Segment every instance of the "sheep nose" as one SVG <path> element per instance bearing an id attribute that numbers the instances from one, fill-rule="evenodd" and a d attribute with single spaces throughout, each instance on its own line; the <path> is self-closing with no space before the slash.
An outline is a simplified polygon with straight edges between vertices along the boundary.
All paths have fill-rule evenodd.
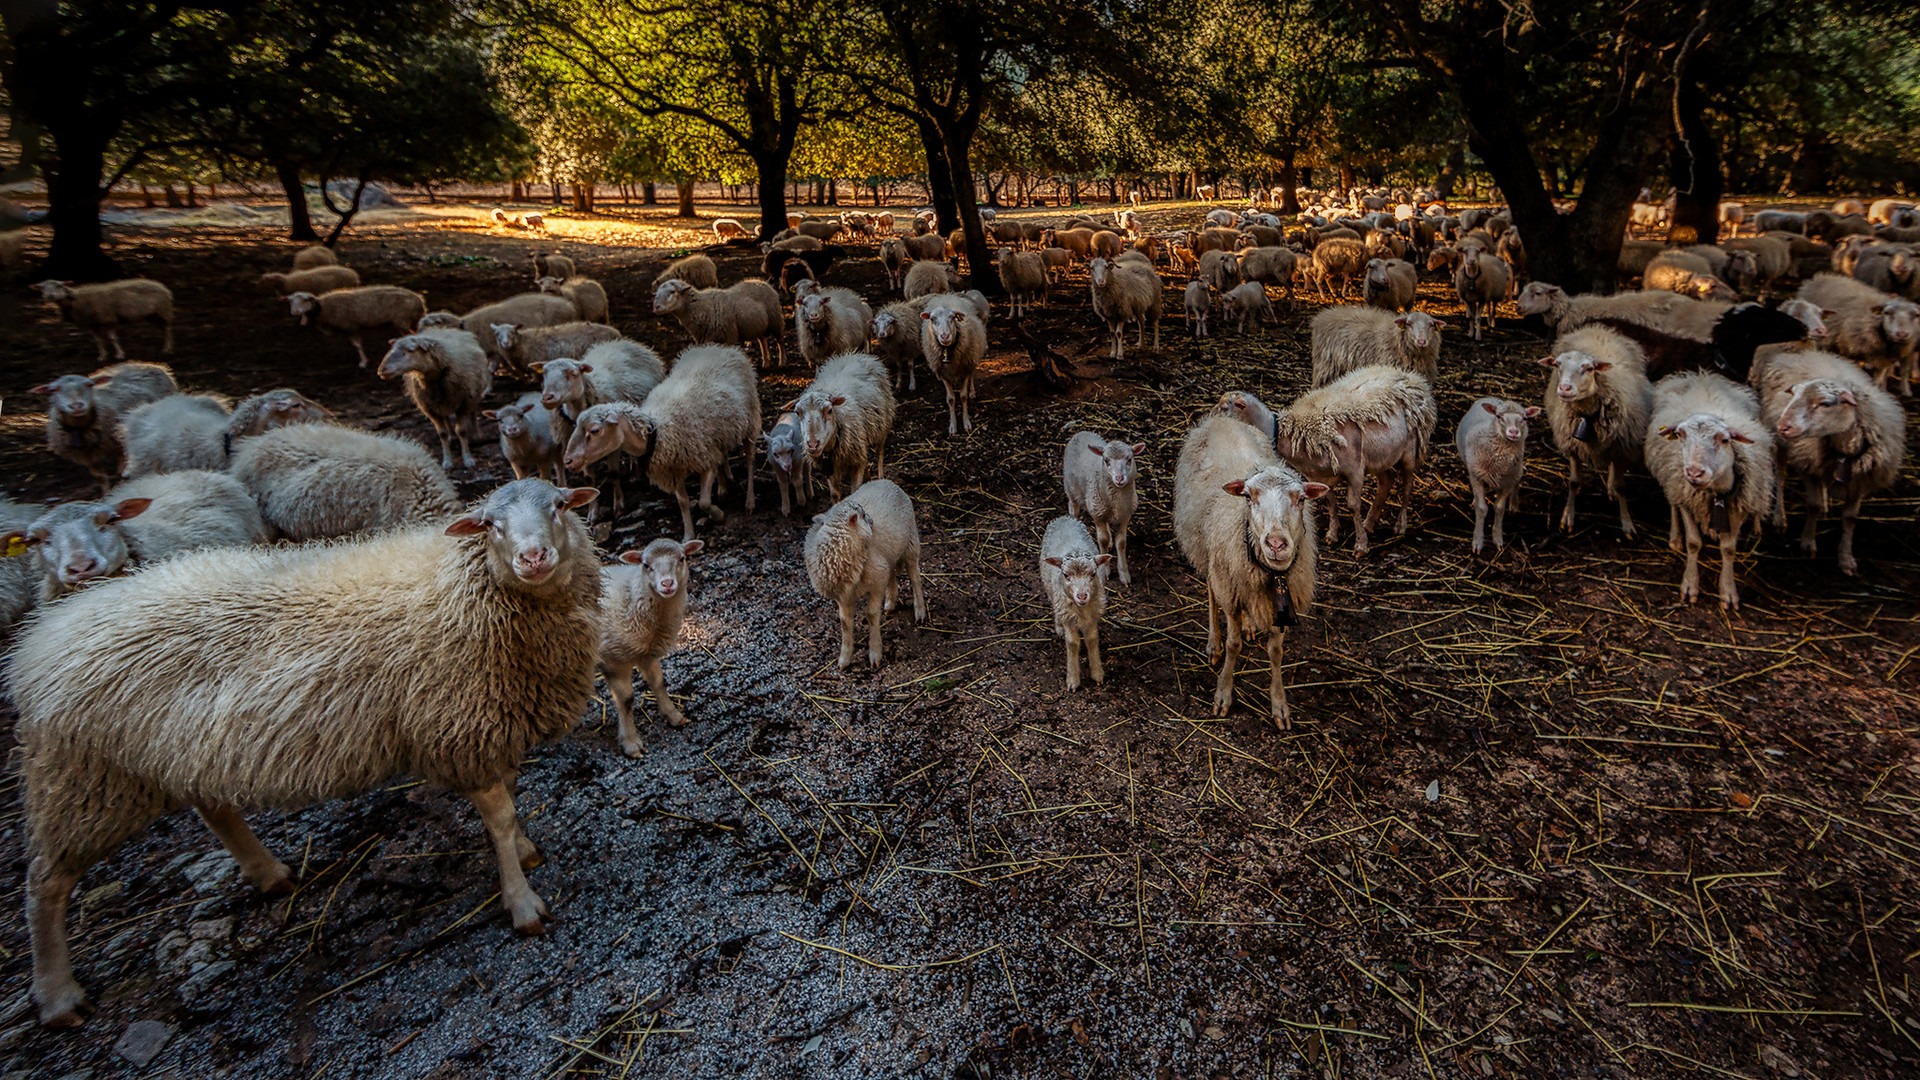
<path id="1" fill-rule="evenodd" d="M 563 460 L 563 464 L 566 469 L 570 471 L 579 471 L 585 468 L 584 454 L 567 454 Z"/>
<path id="2" fill-rule="evenodd" d="M 1705 469 L 1698 466 L 1688 466 L 1685 470 L 1686 476 L 1690 483 L 1698 485 L 1710 479 L 1710 473 Z"/>
<path id="3" fill-rule="evenodd" d="M 661 596 L 666 597 L 671 597 L 677 592 L 678 588 L 677 580 L 672 578 L 662 578 L 658 584 L 658 591 Z"/>
<path id="4" fill-rule="evenodd" d="M 523 577 L 542 576 L 553 568 L 556 557 L 550 548 L 541 547 L 520 551 L 516 557 L 516 571 Z"/>
<path id="5" fill-rule="evenodd" d="M 1074 596 L 1075 604 L 1084 605 L 1088 603 L 1090 599 L 1090 593 L 1083 591 L 1075 591 Z"/>
<path id="6" fill-rule="evenodd" d="M 75 559 L 68 562 L 65 569 L 65 576 L 70 580 L 82 580 L 93 576 L 97 573 L 98 564 L 97 560 L 90 558 L 84 559 Z"/>
<path id="7" fill-rule="evenodd" d="M 558 400 L 556 396 L 551 394 L 543 394 L 541 401 L 544 407 L 552 408 L 558 404 Z"/>
<path id="8" fill-rule="evenodd" d="M 1778 433 L 1784 438 L 1794 438 L 1799 434 L 1799 429 L 1795 425 L 1782 421 L 1777 426 Z"/>

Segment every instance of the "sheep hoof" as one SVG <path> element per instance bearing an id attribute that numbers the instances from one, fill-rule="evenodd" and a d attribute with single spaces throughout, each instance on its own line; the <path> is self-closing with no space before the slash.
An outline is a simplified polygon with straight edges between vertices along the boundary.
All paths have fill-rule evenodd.
<path id="1" fill-rule="evenodd" d="M 544 936 L 548 930 L 547 924 L 553 918 L 545 902 L 529 891 L 525 900 L 512 909 L 513 926 L 517 933 L 527 936 Z"/>
<path id="2" fill-rule="evenodd" d="M 1844 575 L 1851 576 L 1857 576 L 1858 570 L 1857 562 L 1851 558 L 1846 558 L 1839 561 L 1839 568 Z"/>
<path id="3" fill-rule="evenodd" d="M 677 729 L 684 727 L 690 723 L 690 718 L 682 713 L 675 712 L 675 713 L 663 715 L 663 719 L 668 727 Z"/>
<path id="4" fill-rule="evenodd" d="M 537 846 L 528 841 L 525 849 L 518 854 L 518 861 L 523 871 L 530 871 L 544 865 L 546 860 L 544 854 Z"/>
<path id="5" fill-rule="evenodd" d="M 1224 717 L 1228 715 L 1233 703 L 1233 696 L 1230 689 L 1225 691 L 1217 691 L 1214 698 L 1213 707 L 1213 715 L 1217 717 Z"/>
<path id="6" fill-rule="evenodd" d="M 718 524 L 726 521 L 726 514 L 721 508 L 709 505 L 702 507 L 702 511 L 707 517 L 711 523 Z"/>
<path id="7" fill-rule="evenodd" d="M 876 669 L 881 666 L 882 658 L 880 652 L 870 652 L 868 655 L 869 664 L 870 668 Z"/>
<path id="8" fill-rule="evenodd" d="M 298 884 L 289 871 L 278 878 L 260 886 L 260 892 L 266 897 L 278 897 L 290 895 L 296 890 Z"/>
<path id="9" fill-rule="evenodd" d="M 1077 691 L 1080 686 L 1080 680 L 1076 677 L 1069 677 L 1065 683 L 1065 688 L 1069 693 Z"/>
<path id="10" fill-rule="evenodd" d="M 624 756 L 635 759 L 641 758 L 644 753 L 643 744 L 638 737 L 631 740 L 621 739 L 621 746 Z"/>
<path id="11" fill-rule="evenodd" d="M 42 1001 L 38 1023 L 47 1028 L 69 1028 L 79 1026 L 93 1010 L 93 1006 L 87 1001 L 84 991 L 69 978 L 65 987 L 56 992 L 45 994 L 37 993 L 33 996 Z"/>

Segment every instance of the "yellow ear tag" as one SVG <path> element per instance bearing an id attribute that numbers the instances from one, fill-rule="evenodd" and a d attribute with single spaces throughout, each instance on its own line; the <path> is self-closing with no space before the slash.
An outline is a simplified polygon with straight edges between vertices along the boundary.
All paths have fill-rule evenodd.
<path id="1" fill-rule="evenodd" d="M 4 557 L 14 557 L 26 554 L 29 550 L 29 546 L 24 538 L 16 535 L 9 538 L 4 551 Z"/>

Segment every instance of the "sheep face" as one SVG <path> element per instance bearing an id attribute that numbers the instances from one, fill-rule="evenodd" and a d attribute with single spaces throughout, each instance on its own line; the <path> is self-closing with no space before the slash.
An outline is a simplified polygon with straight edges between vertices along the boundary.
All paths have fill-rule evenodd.
<path id="1" fill-rule="evenodd" d="M 1692 416 L 1678 423 L 1659 428 L 1659 434 L 1667 440 L 1684 442 L 1682 462 L 1685 479 L 1695 488 L 1717 492 L 1729 491 L 1734 485 L 1733 469 L 1736 463 L 1734 442 L 1751 443 L 1751 439 L 1731 428 L 1719 417 L 1704 413 Z"/>
<path id="2" fill-rule="evenodd" d="M 1883 336 L 1902 352 L 1908 351 L 1920 333 L 1920 305 L 1904 299 L 1894 299 L 1877 306 L 1874 311 L 1879 317 Z"/>
<path id="3" fill-rule="evenodd" d="M 597 414 L 590 411 L 581 415 L 566 448 L 564 464 L 569 471 L 582 471 L 589 465 L 606 457 L 624 446 L 629 452 L 637 455 L 646 453 L 650 445 L 649 432 L 631 430 L 623 420 Z"/>
<path id="4" fill-rule="evenodd" d="M 1111 276 L 1111 264 L 1104 258 L 1094 258 L 1089 265 L 1089 274 L 1092 285 L 1096 288 L 1106 288 Z"/>
<path id="5" fill-rule="evenodd" d="M 673 314 L 686 306 L 695 290 L 691 284 L 678 279 L 672 279 L 660 284 L 656 289 L 654 296 L 654 311 L 658 314 Z"/>
<path id="6" fill-rule="evenodd" d="M 1415 349 L 1425 349 L 1433 342 L 1437 325 L 1436 320 L 1428 313 L 1421 311 L 1413 311 L 1396 318 L 1395 322 L 1409 345 Z"/>
<path id="7" fill-rule="evenodd" d="M 323 406 L 306 398 L 297 391 L 283 389 L 270 392 L 256 431 L 249 431 L 245 434 L 256 434 L 282 427 L 300 423 L 317 422 L 331 418 L 333 414 Z"/>
<path id="8" fill-rule="evenodd" d="M 809 392 L 787 407 L 794 412 L 798 420 L 801 440 L 808 458 L 817 459 L 836 438 L 838 429 L 837 409 L 845 405 L 847 399 L 842 396 L 829 397 L 817 392 Z"/>
<path id="9" fill-rule="evenodd" d="M 585 375 L 594 369 L 590 365 L 577 360 L 559 359 L 539 365 L 538 372 L 542 377 L 542 404 L 549 409 L 557 409 L 568 405 L 581 406 L 585 404 L 587 393 Z"/>
<path id="10" fill-rule="evenodd" d="M 1858 400 L 1852 391 L 1839 382 L 1828 379 L 1815 379 L 1796 384 L 1789 388 L 1789 401 L 1777 420 L 1776 428 L 1782 439 L 1822 438 L 1852 430 L 1858 424 Z"/>
<path id="11" fill-rule="evenodd" d="M 1738 294 L 1726 283 L 1715 277 L 1708 275 L 1694 275 L 1687 290 L 1699 300 L 1714 300 L 1732 302 L 1738 300 Z"/>
<path id="12" fill-rule="evenodd" d="M 97 376 L 66 375 L 31 389 L 31 393 L 49 396 L 48 411 L 57 415 L 61 421 L 69 426 L 81 426 L 91 421 L 95 407 L 95 388 L 110 381 L 110 376 L 103 375 Z"/>
<path id="13" fill-rule="evenodd" d="M 1492 402 L 1482 402 L 1481 407 L 1496 418 L 1495 431 L 1500 437 L 1517 444 L 1524 444 L 1529 434 L 1529 421 L 1538 417 L 1542 411 L 1539 406 L 1522 407 L 1510 401 L 1504 401 L 1497 405 Z"/>
<path id="14" fill-rule="evenodd" d="M 956 342 L 959 334 L 961 322 L 959 313 L 949 308 L 936 307 L 922 313 L 922 317 L 932 329 L 937 343 L 944 349 L 951 348 Z"/>
<path id="15" fill-rule="evenodd" d="M 500 351 L 511 352 L 517 340 L 519 327 L 514 324 L 489 324 Z"/>
<path id="16" fill-rule="evenodd" d="M 1145 443 L 1131 445 L 1118 441 L 1112 441 L 1102 445 L 1092 445 L 1087 448 L 1091 453 L 1102 458 L 1109 482 L 1116 488 L 1125 489 L 1130 486 L 1137 472 L 1135 456 L 1145 452 Z"/>
<path id="17" fill-rule="evenodd" d="M 1229 415 L 1258 429 L 1266 430 L 1271 418 L 1271 412 L 1256 396 L 1248 392 L 1236 391 L 1226 393 L 1215 406 L 1213 413 L 1223 415 Z"/>
<path id="18" fill-rule="evenodd" d="M 574 539 L 566 516 L 574 508 L 592 501 L 599 492 L 593 488 L 561 489 L 545 481 L 531 478 L 513 481 L 495 490 L 480 506 L 446 526 L 447 535 L 459 537 L 484 537 L 490 566 L 496 579 L 516 589 L 543 593 L 567 587 L 568 583 L 557 570 L 569 564 Z"/>
<path id="19" fill-rule="evenodd" d="M 125 499 L 113 505 L 98 503 L 71 503 L 55 508 L 35 522 L 23 537 L 32 549 L 44 573 L 58 581 L 64 589 L 75 589 L 89 582 L 114 575 L 125 567 L 130 557 L 127 540 L 117 523 L 136 517 L 150 506 L 151 499 Z"/>
<path id="20" fill-rule="evenodd" d="M 396 378 L 407 372 L 428 372 L 440 366 L 433 362 L 431 347 L 424 338 L 409 335 L 394 341 L 376 369 L 377 376 L 383 380 Z"/>
<path id="21" fill-rule="evenodd" d="M 802 323 L 812 335 L 815 344 L 823 344 L 832 327 L 831 314 L 828 297 L 816 291 L 810 291 L 799 298 L 800 315 Z M 796 295 L 800 295 L 800 289 L 796 287 Z"/>
<path id="22" fill-rule="evenodd" d="M 884 344 L 892 340 L 897 336 L 904 336 L 904 328 L 897 316 L 891 313 L 883 313 L 874 317 L 871 323 L 872 334 L 876 341 Z"/>
<path id="23" fill-rule="evenodd" d="M 531 435 L 531 428 L 527 413 L 530 406 L 508 405 L 495 410 L 487 410 L 485 414 L 498 422 L 501 436 L 511 441 L 517 441 Z"/>
<path id="24" fill-rule="evenodd" d="M 1599 394 L 1597 374 L 1611 368 L 1610 362 L 1598 360 L 1586 353 L 1576 350 L 1570 350 L 1555 357 L 1545 358 L 1539 362 L 1544 366 L 1557 369 L 1554 379 L 1555 391 L 1562 400 L 1571 403 L 1583 401 Z"/>
<path id="25" fill-rule="evenodd" d="M 50 279 L 38 283 L 33 287 L 40 291 L 41 299 L 46 302 L 58 304 L 72 300 L 75 294 L 72 288 L 73 282 Z"/>
<path id="26" fill-rule="evenodd" d="M 618 556 L 621 562 L 642 567 L 641 577 L 645 590 L 663 599 L 675 596 L 687 579 L 687 560 L 704 548 L 703 542 L 698 539 L 681 543 L 666 539 L 658 539 L 649 544 L 642 552 L 627 551 Z"/>
<path id="27" fill-rule="evenodd" d="M 1248 500 L 1247 544 L 1250 552 L 1264 568 L 1280 574 L 1291 567 L 1303 544 L 1309 541 L 1312 528 L 1311 514 L 1308 501 L 1325 493 L 1327 489 L 1324 484 L 1303 482 L 1289 470 L 1268 466 L 1242 481 L 1232 481 L 1223 486 L 1225 491 Z"/>
<path id="28" fill-rule="evenodd" d="M 1822 339 L 1828 336 L 1829 330 L 1825 322 L 1825 317 L 1836 313 L 1830 309 L 1824 309 L 1809 301 L 1797 298 L 1784 302 L 1778 310 L 1783 313 L 1800 320 L 1806 326 L 1809 338 Z"/>
<path id="29" fill-rule="evenodd" d="M 1102 591 L 1108 572 L 1108 565 L 1114 557 L 1109 554 L 1100 554 L 1092 558 L 1079 554 L 1063 557 L 1047 557 L 1044 561 L 1061 572 L 1064 587 L 1076 606 L 1087 606 Z"/>
<path id="30" fill-rule="evenodd" d="M 797 419 L 789 419 L 776 425 L 767 435 L 767 459 L 770 464 L 783 473 L 792 474 L 803 453 L 801 432 Z"/>

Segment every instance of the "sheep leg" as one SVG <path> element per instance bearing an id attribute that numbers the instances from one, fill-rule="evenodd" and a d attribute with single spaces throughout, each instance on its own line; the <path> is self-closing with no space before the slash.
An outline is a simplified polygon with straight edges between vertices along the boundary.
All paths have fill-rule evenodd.
<path id="1" fill-rule="evenodd" d="M 1620 514 L 1621 525 L 1624 536 L 1632 538 L 1635 532 L 1630 510 L 1624 491 L 1619 485 L 1619 467 L 1617 462 L 1609 462 L 1607 474 L 1607 490 L 1609 495 L 1616 499 Z"/>
<path id="2" fill-rule="evenodd" d="M 881 590 L 874 590 L 869 592 L 867 599 L 867 613 L 869 629 L 868 640 L 868 659 L 871 668 L 880 667 L 883 648 L 882 634 L 884 617 L 883 609 L 883 599 Z"/>
<path id="3" fill-rule="evenodd" d="M 876 445 L 876 463 L 874 475 L 878 478 L 885 478 L 885 450 L 886 436 L 883 432 Z"/>
<path id="4" fill-rule="evenodd" d="M 1401 489 L 1396 527 L 1396 535 L 1405 535 L 1409 527 L 1410 506 L 1416 471 L 1416 461 L 1409 460 L 1403 463 L 1401 468 L 1402 478 Z"/>
<path id="5" fill-rule="evenodd" d="M 33 973 L 31 999 L 40 1005 L 39 1022 L 47 1027 L 69 1027 L 81 1024 L 87 1000 L 72 971 L 65 915 L 72 892 L 83 871 L 59 869 L 47 855 L 34 856 L 28 871 L 26 910 L 33 952 Z"/>
<path id="6" fill-rule="evenodd" d="M 884 613 L 889 613 L 897 607 L 898 591 L 898 577 L 897 568 L 888 573 L 886 579 L 882 609 Z"/>
<path id="7" fill-rule="evenodd" d="M 1104 684 L 1104 668 L 1100 653 L 1099 640 L 1099 623 L 1097 619 L 1092 619 L 1081 635 L 1086 647 L 1090 674 L 1096 684 Z"/>
<path id="8" fill-rule="evenodd" d="M 844 671 L 851 667 L 852 662 L 855 627 L 855 612 L 850 602 L 844 599 L 837 601 L 838 616 L 841 626 L 841 649 L 837 664 L 839 669 Z"/>
<path id="9" fill-rule="evenodd" d="M 1287 701 L 1283 676 L 1283 667 L 1285 632 L 1283 628 L 1277 626 L 1267 629 L 1267 648 L 1270 665 L 1270 710 L 1275 725 L 1282 731 L 1290 730 L 1290 708 Z M 1282 588 L 1288 587 L 1283 583 Z"/>
<path id="10" fill-rule="evenodd" d="M 446 419 L 435 415 L 428 415 L 428 419 L 434 428 L 442 449 L 442 470 L 452 471 L 453 463 L 451 449 L 453 432 L 450 424 Z M 471 463 L 469 458 L 468 464 L 470 468 Z"/>
<path id="11" fill-rule="evenodd" d="M 949 415 L 949 435 L 954 436 L 958 434 L 958 427 L 955 406 L 956 398 L 952 387 L 943 382 L 946 392 L 946 396 Z"/>
<path id="12" fill-rule="evenodd" d="M 1485 527 L 1488 513 L 1488 502 L 1485 490 L 1478 477 L 1469 471 L 1469 481 L 1472 492 L 1475 520 L 1472 549 L 1475 554 L 1479 554 L 1484 548 Z M 1498 542 L 1499 528 L 1496 518 L 1496 546 L 1505 546 Z"/>
<path id="13" fill-rule="evenodd" d="M 500 872 L 502 904 L 509 912 L 515 931 L 530 936 L 544 935 L 551 913 L 544 902 L 529 886 L 524 875 L 518 841 L 522 839 L 512 796 L 504 783 L 497 783 L 491 787 L 465 793 L 479 812 L 494 846 Z"/>
<path id="14" fill-rule="evenodd" d="M 1825 488 L 1823 483 L 1811 475 L 1805 478 L 1804 503 L 1806 515 L 1800 542 L 1803 553 L 1811 557 L 1817 554 L 1817 528 L 1824 515 L 1822 507 L 1825 501 Z"/>
<path id="15" fill-rule="evenodd" d="M 1567 457 L 1568 475 L 1567 498 L 1562 516 L 1561 525 L 1563 530 L 1572 531 L 1576 521 L 1575 504 L 1580 481 L 1578 461 L 1571 457 Z"/>
<path id="16" fill-rule="evenodd" d="M 926 621 L 926 611 L 922 578 L 918 555 L 908 555 L 904 560 L 911 585 L 914 605 L 914 622 Z"/>
<path id="17" fill-rule="evenodd" d="M 195 805 L 196 811 L 233 857 L 240 868 L 254 885 L 267 895 L 285 895 L 293 890 L 294 884 L 290 868 L 271 854 L 248 826 L 242 814 L 234 807 L 215 804 Z"/>
<path id="18" fill-rule="evenodd" d="M 1718 538 L 1721 558 L 1719 593 L 1723 609 L 1732 611 L 1739 609 L 1739 597 L 1735 575 L 1735 555 L 1741 526 L 1745 515 L 1736 515 L 1730 523 L 1729 529 Z"/>
<path id="19" fill-rule="evenodd" d="M 1503 530 L 1504 516 L 1512 497 L 1513 492 L 1502 492 L 1494 502 L 1494 518 L 1493 533 L 1495 548 L 1504 549 L 1504 535 Z"/>
<path id="20" fill-rule="evenodd" d="M 1681 536 L 1680 512 L 1678 506 L 1670 504 L 1670 518 L 1669 549 L 1676 554 L 1681 554 L 1684 550 L 1684 546 Z"/>
<path id="21" fill-rule="evenodd" d="M 1221 645 L 1220 606 L 1209 587 L 1208 600 L 1208 642 L 1207 647 L 1209 664 L 1218 664 L 1222 658 Z"/>
<path id="22" fill-rule="evenodd" d="M 632 758 L 641 757 L 643 749 L 633 716 L 633 704 L 634 694 L 632 681 L 633 669 L 631 665 L 616 665 L 602 669 L 616 712 L 618 738 L 624 754 Z"/>
<path id="23" fill-rule="evenodd" d="M 1232 611 L 1221 606 L 1220 614 L 1224 622 L 1224 651 L 1217 680 L 1213 703 L 1213 716 L 1224 717 L 1230 712 L 1233 702 L 1233 677 L 1242 647 L 1242 634 Z"/>
<path id="24" fill-rule="evenodd" d="M 791 509 L 790 500 L 790 492 L 794 485 L 788 477 L 780 473 L 776 467 L 775 474 L 776 483 L 781 497 L 781 513 L 783 517 L 790 516 Z"/>
<path id="25" fill-rule="evenodd" d="M 1847 500 L 1841 511 L 1841 536 L 1839 548 L 1839 566 L 1843 573 L 1850 576 L 1856 575 L 1858 568 L 1853 552 L 1853 540 L 1856 523 L 1864 494 L 1857 494 Z"/>
<path id="26" fill-rule="evenodd" d="M 665 687 L 664 676 L 659 657 L 643 657 L 640 662 L 640 669 L 653 693 L 656 709 L 669 727 L 678 728 L 686 725 L 690 720 L 671 700 Z"/>
<path id="27" fill-rule="evenodd" d="M 173 328 L 170 320 L 163 320 L 163 341 L 161 355 L 171 355 L 174 351 Z"/>
<path id="28" fill-rule="evenodd" d="M 1330 545 L 1337 543 L 1341 532 L 1341 518 L 1339 513 L 1335 511 L 1328 514 L 1328 524 L 1324 542 Z M 1353 493 L 1349 492 L 1350 500 Z"/>
<path id="29" fill-rule="evenodd" d="M 1063 623 L 1061 628 L 1066 650 L 1066 674 L 1065 687 L 1068 692 L 1076 691 L 1081 683 L 1080 660 L 1081 637 L 1076 619 L 1069 619 Z"/>
<path id="30" fill-rule="evenodd" d="M 1784 531 L 1787 526 L 1787 515 L 1785 505 L 1786 468 L 1783 462 L 1776 460 L 1776 469 L 1774 479 L 1774 500 L 1772 522 L 1774 528 Z"/>
<path id="31" fill-rule="evenodd" d="M 1160 346 L 1160 320 L 1156 317 L 1153 321 L 1153 348 L 1158 349 Z"/>
<path id="32" fill-rule="evenodd" d="M 477 417 L 469 415 L 461 421 L 456 423 L 455 427 L 461 446 L 463 467 L 470 470 L 475 466 L 471 450 L 471 443 L 480 441 Z"/>
<path id="33" fill-rule="evenodd" d="M 1128 535 L 1128 524 L 1123 522 L 1115 526 L 1112 532 L 1113 540 L 1113 552 L 1120 582 L 1124 585 L 1130 585 L 1131 581 L 1127 563 L 1126 554 Z"/>
<path id="34" fill-rule="evenodd" d="M 1361 512 L 1366 481 L 1366 476 L 1363 463 L 1358 466 L 1355 474 L 1350 474 L 1346 477 L 1348 484 L 1348 496 L 1347 501 L 1355 533 L 1354 553 L 1356 557 L 1366 555 L 1369 547 L 1368 534 L 1378 510 L 1380 499 L 1384 499 L 1384 489 L 1378 496 L 1367 519 L 1363 521 Z"/>
<path id="35" fill-rule="evenodd" d="M 369 357 L 358 334 L 353 334 L 350 337 L 359 356 L 359 367 L 366 368 L 369 363 Z"/>
<path id="36" fill-rule="evenodd" d="M 710 470 L 701 474 L 701 489 L 699 504 L 701 511 L 706 514 L 710 522 L 717 524 L 726 521 L 725 511 L 713 505 L 712 499 L 714 487 L 719 475 L 719 470 Z M 688 537 L 691 538 L 690 525 Z M 750 502 L 747 509 L 751 509 Z"/>
<path id="37" fill-rule="evenodd" d="M 1681 596 L 1685 602 L 1692 604 L 1699 596 L 1699 581 L 1698 558 L 1702 543 L 1701 535 L 1692 513 L 1681 515 L 1685 531 L 1685 550 L 1686 560 L 1680 587 Z"/>
<path id="38" fill-rule="evenodd" d="M 676 488 L 675 494 L 681 510 L 683 525 L 683 535 L 682 544 L 694 538 L 694 530 L 692 508 L 692 501 L 682 486 Z"/>

